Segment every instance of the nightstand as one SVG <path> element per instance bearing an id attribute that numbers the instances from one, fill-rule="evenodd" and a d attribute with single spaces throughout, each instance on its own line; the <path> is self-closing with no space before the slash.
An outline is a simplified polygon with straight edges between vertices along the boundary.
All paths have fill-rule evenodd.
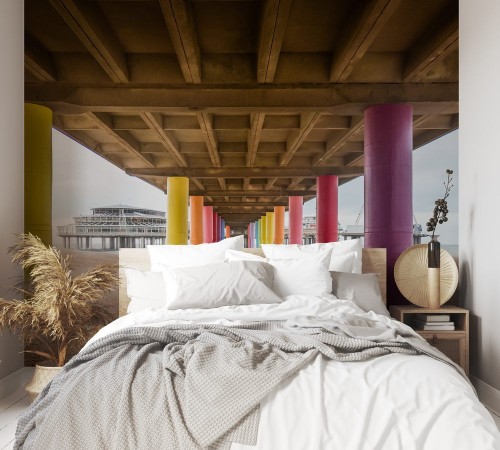
<path id="1" fill-rule="evenodd" d="M 462 367 L 466 374 L 469 375 L 469 311 L 459 307 L 445 305 L 438 309 L 430 309 L 418 307 L 410 305 L 395 305 L 390 307 L 391 316 L 397 320 L 414 328 L 415 314 L 448 314 L 455 325 L 455 331 L 432 331 L 416 330 L 421 336 L 455 362 Z"/>

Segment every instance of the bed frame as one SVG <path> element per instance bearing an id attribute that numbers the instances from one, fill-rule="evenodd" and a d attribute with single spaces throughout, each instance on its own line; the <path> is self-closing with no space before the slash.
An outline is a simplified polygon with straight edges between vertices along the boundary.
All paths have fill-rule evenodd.
<path id="1" fill-rule="evenodd" d="M 119 316 L 127 315 L 127 307 L 130 300 L 127 295 L 126 290 L 126 282 L 123 267 L 130 267 L 143 270 L 150 270 L 150 263 L 148 251 L 144 248 L 136 249 L 125 248 L 119 250 L 119 263 L 120 267 L 119 274 L 120 278 L 119 297 Z M 382 248 L 364 248 L 362 256 L 363 273 L 377 273 L 380 287 L 385 304 L 386 302 L 387 283 L 386 268 L 386 249 Z M 262 249 L 244 249 L 243 251 L 261 256 L 264 256 Z"/>

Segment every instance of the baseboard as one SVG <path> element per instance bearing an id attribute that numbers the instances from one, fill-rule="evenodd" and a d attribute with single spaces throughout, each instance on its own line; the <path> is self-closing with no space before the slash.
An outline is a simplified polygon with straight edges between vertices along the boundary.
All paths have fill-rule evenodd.
<path id="1" fill-rule="evenodd" d="M 19 386 L 23 386 L 29 382 L 33 375 L 34 368 L 25 367 L 18 370 L 0 380 L 0 400 L 15 391 Z"/>
<path id="2" fill-rule="evenodd" d="M 480 401 L 496 415 L 500 416 L 500 390 L 496 389 L 477 377 L 471 376 L 471 380 L 477 391 Z"/>

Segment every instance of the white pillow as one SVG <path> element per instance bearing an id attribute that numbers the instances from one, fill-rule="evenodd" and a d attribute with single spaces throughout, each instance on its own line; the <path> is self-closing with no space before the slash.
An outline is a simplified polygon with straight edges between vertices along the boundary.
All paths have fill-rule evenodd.
<path id="1" fill-rule="evenodd" d="M 337 298 L 342 299 L 351 300 L 355 303 L 362 309 L 367 312 L 371 311 L 389 317 L 389 313 L 383 301 L 378 280 L 378 275 L 374 273 L 368 274 L 360 274 L 336 272 L 332 272 L 331 275 L 333 282 L 333 293 Z"/>
<path id="2" fill-rule="evenodd" d="M 166 306 L 166 295 L 164 279 L 160 272 L 143 271 L 138 269 L 125 267 L 124 270 L 126 277 L 127 296 L 131 299 L 127 309 L 128 313 L 137 312 L 149 308 L 158 308 Z"/>
<path id="3" fill-rule="evenodd" d="M 249 253 L 226 250 L 226 258 L 230 261 L 243 261 L 243 260 L 267 262 L 275 268 L 273 289 L 280 297 L 284 297 L 288 295 L 312 295 L 321 296 L 325 294 L 330 294 L 332 290 L 332 281 L 329 269 L 329 265 L 331 258 L 331 249 L 327 249 L 315 254 L 304 256 L 299 259 L 277 259 L 265 258 L 255 255 L 247 254 Z"/>
<path id="4" fill-rule="evenodd" d="M 262 244 L 262 248 L 264 253 L 267 258 L 276 259 L 298 259 L 306 255 L 311 255 L 326 249 L 332 249 L 332 258 L 330 266 L 330 270 L 336 270 L 335 258 L 355 252 L 353 266 L 351 272 L 362 274 L 362 241 L 359 239 L 352 239 L 343 241 L 324 243 L 319 243 L 307 245 L 289 244 L 291 245 Z"/>
<path id="5" fill-rule="evenodd" d="M 179 268 L 200 266 L 224 261 L 224 253 L 226 249 L 242 250 L 244 247 L 244 235 L 234 237 L 225 239 L 216 243 L 193 245 L 148 245 L 147 248 L 149 253 L 151 264 L 151 270 L 157 272 L 162 271 L 164 265 L 173 268 Z"/>
<path id="6" fill-rule="evenodd" d="M 238 261 L 234 262 L 225 262 L 195 267 L 173 269 L 165 266 L 163 274 L 166 286 L 167 304 L 167 309 L 210 308 L 215 308 L 228 305 L 260 304 L 281 303 L 282 299 L 275 294 L 272 289 L 273 277 L 273 269 L 271 265 L 265 263 L 252 261 Z"/>

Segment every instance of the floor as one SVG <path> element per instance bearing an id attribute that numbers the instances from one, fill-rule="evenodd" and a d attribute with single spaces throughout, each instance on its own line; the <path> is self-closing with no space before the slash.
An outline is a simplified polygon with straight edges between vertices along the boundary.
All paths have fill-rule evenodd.
<path id="1" fill-rule="evenodd" d="M 24 383 L 21 383 L 11 394 L 4 398 L 0 399 L 0 450 L 8 450 L 13 449 L 14 437 L 18 418 L 29 405 L 29 399 L 24 388 Z M 500 417 L 490 411 L 490 412 L 500 430 Z M 31 368 L 25 368 L 24 371 L 31 371 Z"/>

